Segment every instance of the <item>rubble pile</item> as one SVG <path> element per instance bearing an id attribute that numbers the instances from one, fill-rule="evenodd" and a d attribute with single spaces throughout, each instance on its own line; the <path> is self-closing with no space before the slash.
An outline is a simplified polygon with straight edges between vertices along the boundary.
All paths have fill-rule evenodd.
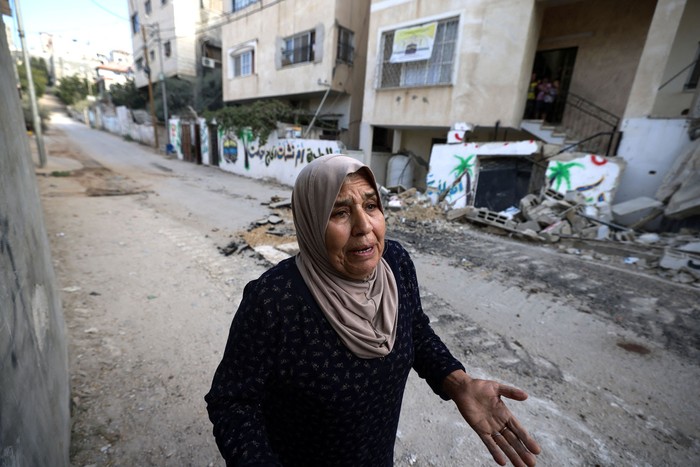
<path id="1" fill-rule="evenodd" d="M 407 220 L 422 222 L 435 222 L 433 221 L 444 219 L 444 207 L 434 205 L 426 194 L 420 192 L 414 187 L 399 193 L 390 190 L 384 187 L 380 186 L 380 194 L 384 208 L 385 217 L 389 225 L 395 222 L 403 223 Z"/>
<path id="2" fill-rule="evenodd" d="M 518 208 L 513 207 L 501 212 L 470 206 L 451 210 L 445 203 L 433 205 L 429 197 L 414 188 L 398 193 L 380 187 L 387 223 L 405 224 L 410 220 L 412 225 L 430 224 L 439 228 L 439 224 L 469 223 L 486 226 L 490 232 L 548 244 L 556 244 L 563 253 L 579 256 L 585 260 L 595 260 L 653 272 L 660 276 L 673 281 L 700 287 L 700 236 L 698 232 L 686 231 L 676 234 L 646 233 L 612 222 L 610 213 L 590 205 L 579 192 L 569 192 L 565 195 L 546 188 L 539 194 L 528 195 L 521 199 Z"/>

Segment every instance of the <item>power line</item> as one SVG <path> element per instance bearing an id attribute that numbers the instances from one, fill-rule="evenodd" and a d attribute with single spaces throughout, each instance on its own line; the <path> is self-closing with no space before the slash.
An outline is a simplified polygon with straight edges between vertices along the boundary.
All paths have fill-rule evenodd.
<path id="1" fill-rule="evenodd" d="M 121 20 L 129 22 L 130 20 L 119 15 L 119 14 L 115 13 L 97 2 L 96 0 L 91 0 L 92 3 L 104 11 L 116 17 Z"/>

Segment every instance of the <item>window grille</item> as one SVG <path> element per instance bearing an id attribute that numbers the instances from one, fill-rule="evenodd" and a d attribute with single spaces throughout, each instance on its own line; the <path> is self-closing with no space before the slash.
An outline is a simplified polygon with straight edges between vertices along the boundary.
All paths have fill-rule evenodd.
<path id="1" fill-rule="evenodd" d="M 163 45 L 164 49 L 164 54 L 166 58 L 171 56 L 172 51 L 171 47 L 171 43 L 170 41 L 166 41 Z"/>
<path id="2" fill-rule="evenodd" d="M 254 71 L 254 50 L 249 50 L 232 56 L 232 61 L 233 77 L 240 77 L 252 75 Z"/>
<path id="3" fill-rule="evenodd" d="M 284 47 L 282 50 L 282 65 L 286 66 L 298 63 L 314 61 L 315 31 L 309 31 L 304 33 L 284 39 Z"/>
<path id="4" fill-rule="evenodd" d="M 144 7 L 146 15 L 150 15 L 152 12 L 152 7 L 151 0 L 146 0 L 144 3 Z"/>
<path id="5" fill-rule="evenodd" d="M 338 34 L 337 55 L 337 61 L 349 64 L 353 64 L 354 52 L 354 33 L 350 30 L 339 26 Z"/>
<path id="6" fill-rule="evenodd" d="M 233 0 L 232 5 L 232 11 L 235 12 L 243 9 L 252 4 L 257 2 L 259 0 Z"/>
<path id="7" fill-rule="evenodd" d="M 399 63 L 390 63 L 392 53 L 395 31 L 387 31 L 382 36 L 381 66 L 379 70 L 379 88 L 429 86 L 447 84 L 451 84 L 454 64 L 458 31 L 458 18 L 449 18 L 438 23 L 433 44 L 432 54 L 428 60 L 422 60 Z"/>

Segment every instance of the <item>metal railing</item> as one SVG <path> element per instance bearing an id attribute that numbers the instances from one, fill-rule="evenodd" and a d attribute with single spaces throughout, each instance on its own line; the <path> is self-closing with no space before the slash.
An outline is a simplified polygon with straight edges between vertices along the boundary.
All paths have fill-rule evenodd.
<path id="1" fill-rule="evenodd" d="M 603 155 L 610 155 L 619 136 L 618 128 L 620 121 L 619 117 L 586 99 L 574 93 L 570 92 L 564 97 L 565 101 L 561 125 L 563 132 L 567 133 L 567 139 L 577 141 L 566 148 L 576 148 L 580 151 Z"/>

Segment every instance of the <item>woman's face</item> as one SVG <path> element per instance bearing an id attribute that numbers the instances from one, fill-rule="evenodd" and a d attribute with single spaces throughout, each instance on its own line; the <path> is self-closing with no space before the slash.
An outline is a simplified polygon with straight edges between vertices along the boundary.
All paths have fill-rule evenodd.
<path id="1" fill-rule="evenodd" d="M 384 245 L 384 239 L 386 226 L 383 213 L 380 209 L 375 188 L 362 176 L 358 174 L 350 174 L 344 181 L 331 212 L 325 235 L 325 243 L 330 263 L 334 269 L 347 278 L 358 280 L 363 280 L 371 276 L 382 256 Z"/>

